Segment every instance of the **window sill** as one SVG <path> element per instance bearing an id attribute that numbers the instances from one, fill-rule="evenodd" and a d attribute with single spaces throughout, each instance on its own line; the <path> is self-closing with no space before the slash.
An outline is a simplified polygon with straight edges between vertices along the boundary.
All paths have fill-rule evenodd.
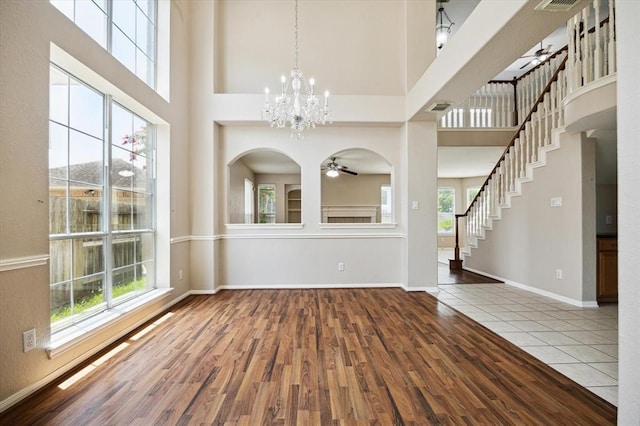
<path id="1" fill-rule="evenodd" d="M 151 302 L 156 300 L 172 292 L 172 288 L 162 288 L 153 290 L 144 295 L 131 300 L 116 307 L 80 322 L 62 330 L 52 333 L 51 339 L 51 343 L 46 351 L 50 360 L 66 352 L 90 337 L 95 333 L 106 328 L 111 325 L 114 321 L 143 308 Z"/>

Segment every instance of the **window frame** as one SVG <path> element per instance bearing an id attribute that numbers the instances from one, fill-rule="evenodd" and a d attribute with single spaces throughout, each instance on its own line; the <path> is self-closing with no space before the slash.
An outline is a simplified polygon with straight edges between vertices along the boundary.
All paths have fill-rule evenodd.
<path id="1" fill-rule="evenodd" d="M 70 287 L 69 292 L 69 305 L 72 313 L 62 319 L 53 321 L 53 305 L 49 315 L 52 332 L 59 332 L 138 297 L 142 296 L 158 288 L 157 275 L 157 174 L 156 125 L 113 99 L 111 95 L 99 90 L 51 60 L 49 82 L 50 92 L 52 87 L 51 74 L 55 71 L 63 74 L 67 77 L 66 124 L 51 119 L 53 106 L 49 105 L 49 123 L 64 126 L 67 132 L 66 139 L 66 178 L 53 177 L 66 183 L 65 198 L 65 221 L 64 232 L 52 233 L 52 224 L 49 225 L 49 232 L 51 268 L 58 257 L 51 255 L 51 243 L 57 241 L 69 241 L 69 259 L 62 259 L 63 264 L 68 268 L 69 277 L 52 283 L 53 272 L 49 284 L 51 293 L 55 286 L 67 283 Z M 74 232 L 71 226 L 71 213 L 69 209 L 69 201 L 72 197 L 71 184 L 76 182 L 70 177 L 71 157 L 71 144 L 70 133 L 77 130 L 71 126 L 71 86 L 72 81 L 102 96 L 102 163 L 100 195 L 101 211 L 100 225 L 98 231 Z M 149 199 L 149 220 L 146 227 L 136 227 L 133 220 L 130 229 L 114 229 L 112 223 L 112 208 L 114 192 L 120 190 L 112 183 L 112 151 L 115 141 L 113 133 L 112 113 L 115 106 L 132 115 L 132 120 L 137 118 L 145 123 L 149 133 L 147 142 L 151 145 L 150 151 L 144 153 L 151 169 L 144 188 L 150 191 L 145 199 Z M 113 298 L 114 252 L 114 239 L 130 236 L 134 238 L 133 263 L 121 267 L 133 267 L 135 277 L 137 266 L 148 276 L 148 259 L 142 259 L 138 262 L 135 253 L 143 247 L 137 247 L 137 241 L 150 234 L 152 240 L 150 244 L 152 272 L 150 282 L 141 290 L 135 290 L 117 298 Z M 79 270 L 74 257 L 74 250 L 78 241 L 95 239 L 94 243 L 102 246 L 101 261 L 102 271 L 75 277 L 75 269 Z M 75 305 L 73 284 L 77 281 L 98 276 L 102 276 L 102 301 L 78 313 L 73 312 Z M 51 191 L 51 166 L 49 166 L 49 187 Z M 138 193 L 132 185 L 131 194 Z M 51 220 L 51 210 L 49 214 Z"/>
<path id="2" fill-rule="evenodd" d="M 153 4 L 153 12 L 151 17 L 138 3 L 138 0 L 131 0 L 136 11 L 134 18 L 134 39 L 121 28 L 119 24 L 114 21 L 114 0 L 105 0 L 105 9 L 92 0 L 65 0 L 61 1 L 49 0 L 49 3 L 73 22 L 80 29 L 92 39 L 106 50 L 119 62 L 146 84 L 157 91 L 158 87 L 158 14 L 159 5 L 157 0 L 147 0 Z M 89 2 L 105 15 L 104 24 L 104 43 L 85 29 L 86 22 L 80 23 L 77 14 L 77 5 L 79 1 Z M 114 52 L 114 26 L 120 31 L 125 38 L 133 44 L 134 50 L 134 62 L 131 66 L 120 59 Z M 153 45 L 151 51 L 152 57 L 147 55 L 147 50 L 138 45 L 138 13 L 142 14 L 148 24 L 152 26 Z M 149 77 L 145 78 L 141 78 L 139 74 L 137 57 L 139 52 L 151 61 L 153 69 Z M 59 5 L 67 5 L 73 3 L 72 10 L 72 16 Z M 147 78 L 152 78 L 151 82 Z"/>

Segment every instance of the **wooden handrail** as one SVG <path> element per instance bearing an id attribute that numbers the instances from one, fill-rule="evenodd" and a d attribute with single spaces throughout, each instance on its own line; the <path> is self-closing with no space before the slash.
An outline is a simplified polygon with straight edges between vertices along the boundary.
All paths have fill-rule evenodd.
<path id="1" fill-rule="evenodd" d="M 545 94 L 550 91 L 552 83 L 556 82 L 559 74 L 565 67 L 568 57 L 565 58 L 554 73 L 545 87 L 539 96 L 521 125 L 519 127 L 508 145 L 494 167 L 489 174 L 487 178 L 465 212 L 462 216 L 468 215 L 473 205 L 488 185 L 489 181 L 500 165 L 501 161 L 503 161 L 511 148 L 515 143 L 519 136 L 521 131 L 525 128 L 526 124 L 530 121 L 532 114 L 537 111 L 539 105 L 544 99 Z"/>

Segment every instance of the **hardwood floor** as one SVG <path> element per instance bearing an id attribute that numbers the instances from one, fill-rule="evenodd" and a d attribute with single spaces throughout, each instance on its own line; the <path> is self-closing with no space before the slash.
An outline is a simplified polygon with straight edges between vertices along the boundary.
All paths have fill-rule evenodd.
<path id="1" fill-rule="evenodd" d="M 469 271 L 465 270 L 450 270 L 449 266 L 438 262 L 438 284 L 480 284 L 501 283 L 503 282 L 492 278 Z"/>
<path id="2" fill-rule="evenodd" d="M 408 293 L 401 289 L 328 289 L 324 290 L 271 290 L 223 291 L 214 296 L 192 296 L 171 311 L 113 345 L 113 355 L 105 352 L 86 364 L 87 376 L 70 385 L 63 379 L 0 416 L 0 424 L 62 424 L 77 425 L 136 424 L 322 425 L 339 424 L 480 424 L 535 425 L 566 424 L 595 425 L 616 424 L 616 408 L 523 351 L 425 293 Z"/>

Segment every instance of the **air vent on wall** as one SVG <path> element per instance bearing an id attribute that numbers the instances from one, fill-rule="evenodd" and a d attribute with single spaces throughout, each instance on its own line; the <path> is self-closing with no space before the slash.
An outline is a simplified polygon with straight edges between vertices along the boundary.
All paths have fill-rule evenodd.
<path id="1" fill-rule="evenodd" d="M 537 10 L 555 12 L 565 12 L 570 10 L 574 5 L 581 0 L 544 0 L 534 8 Z"/>
<path id="2" fill-rule="evenodd" d="M 454 103 L 452 102 L 444 101 L 440 101 L 433 104 L 426 108 L 425 112 L 440 112 L 444 111 L 450 107 Z"/>

